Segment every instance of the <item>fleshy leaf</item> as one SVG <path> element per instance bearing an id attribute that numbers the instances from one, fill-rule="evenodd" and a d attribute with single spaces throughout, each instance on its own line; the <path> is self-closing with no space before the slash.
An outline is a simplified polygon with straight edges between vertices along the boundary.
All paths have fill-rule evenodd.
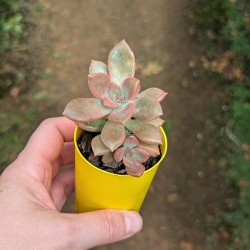
<path id="1" fill-rule="evenodd" d="M 114 153 L 113 152 L 109 152 L 109 153 L 103 155 L 102 160 L 103 163 L 108 164 L 109 164 L 115 161 L 114 157 Z"/>
<path id="2" fill-rule="evenodd" d="M 101 73 L 98 73 L 93 75 L 88 75 L 88 85 L 91 92 L 96 98 L 101 99 L 104 97 L 106 92 L 107 92 L 110 81 L 109 75 Z"/>
<path id="3" fill-rule="evenodd" d="M 95 120 L 87 122 L 76 122 L 76 125 L 84 130 L 91 132 L 101 132 L 106 122 L 106 120 L 102 119 L 97 119 L 99 120 Z"/>
<path id="4" fill-rule="evenodd" d="M 124 140 L 123 146 L 130 149 L 134 148 L 138 145 L 139 141 L 138 140 L 135 136 L 131 135 L 127 136 L 126 135 L 125 142 Z"/>
<path id="5" fill-rule="evenodd" d="M 147 161 L 149 157 L 149 153 L 146 151 L 140 148 L 135 148 L 133 149 L 126 149 L 125 154 L 125 156 L 124 157 L 134 162 L 138 162 L 142 163 Z"/>
<path id="6" fill-rule="evenodd" d="M 108 93 L 111 100 L 115 102 L 120 102 L 124 101 L 124 96 L 122 92 L 122 90 L 120 86 L 113 82 L 110 82 L 108 90 Z"/>
<path id="7" fill-rule="evenodd" d="M 147 97 L 152 98 L 159 102 L 163 100 L 164 98 L 168 93 L 158 88 L 156 88 L 152 87 L 152 88 L 147 89 L 144 91 L 140 93 L 140 97 Z"/>
<path id="8" fill-rule="evenodd" d="M 128 78 L 124 80 L 121 87 L 122 87 L 122 91 L 124 95 L 125 99 L 126 100 L 135 99 L 138 95 L 140 91 L 140 81 L 138 79 L 134 78 Z"/>
<path id="9" fill-rule="evenodd" d="M 113 109 L 103 107 L 102 102 L 101 100 L 94 98 L 77 98 L 79 99 L 74 99 L 72 100 L 67 104 L 63 113 L 64 116 L 76 122 L 86 122 L 99 119 L 110 113 Z"/>
<path id="10" fill-rule="evenodd" d="M 162 126 L 165 121 L 162 119 L 158 117 L 158 118 L 152 120 L 147 123 L 149 123 L 158 127 Z"/>
<path id="11" fill-rule="evenodd" d="M 127 128 L 141 141 L 148 144 L 162 144 L 162 138 L 160 130 L 160 128 L 151 124 L 136 120 L 129 120 L 125 125 L 126 129 Z"/>
<path id="12" fill-rule="evenodd" d="M 146 97 L 141 97 L 136 101 L 135 105 L 135 109 L 133 117 L 139 120 L 144 121 L 149 121 L 159 117 L 163 114 L 162 108 L 159 102 L 152 98 Z"/>
<path id="13" fill-rule="evenodd" d="M 139 177 L 144 173 L 145 169 L 144 165 L 138 162 L 134 162 L 129 160 L 125 158 L 123 158 L 123 162 L 126 168 L 126 170 L 127 174 L 135 177 Z"/>
<path id="14" fill-rule="evenodd" d="M 137 147 L 142 149 L 148 152 L 150 156 L 154 156 L 153 157 L 160 155 L 159 147 L 158 145 L 148 144 L 141 142 L 140 141 Z"/>
<path id="15" fill-rule="evenodd" d="M 90 65 L 89 68 L 89 74 L 103 73 L 108 74 L 108 68 L 106 64 L 100 61 L 98 61 L 92 60 Z"/>
<path id="16" fill-rule="evenodd" d="M 115 150 L 114 154 L 114 158 L 116 162 L 118 162 L 122 161 L 124 154 L 126 150 L 126 148 L 124 147 L 120 148 L 119 148 Z"/>
<path id="17" fill-rule="evenodd" d="M 91 146 L 95 156 L 100 156 L 106 154 L 110 152 L 110 149 L 104 145 L 103 141 L 102 143 L 101 135 L 98 135 L 94 137 L 91 142 Z"/>
<path id="18" fill-rule="evenodd" d="M 119 103 L 117 103 L 111 100 L 109 96 L 105 96 L 103 99 L 103 105 L 108 108 L 113 108 L 111 109 L 119 107 L 121 104 Z"/>
<path id="19" fill-rule="evenodd" d="M 121 107 L 120 107 L 111 112 L 109 116 L 108 115 L 108 120 L 112 122 L 125 124 L 128 120 L 130 120 L 134 112 L 135 108 L 135 104 L 133 103 L 128 103 L 124 105 L 121 105 Z"/>
<path id="20" fill-rule="evenodd" d="M 125 139 L 125 129 L 123 124 L 114 123 L 109 121 L 107 121 L 101 133 L 101 138 L 104 144 L 112 151 L 113 151 L 117 148 L 122 145 Z"/>
<path id="21" fill-rule="evenodd" d="M 109 54 L 108 63 L 109 72 L 111 80 L 115 82 L 116 84 L 121 85 L 123 81 L 127 78 L 134 77 L 135 71 L 135 60 L 133 52 L 125 41 L 126 40 L 123 40 L 113 48 Z"/>

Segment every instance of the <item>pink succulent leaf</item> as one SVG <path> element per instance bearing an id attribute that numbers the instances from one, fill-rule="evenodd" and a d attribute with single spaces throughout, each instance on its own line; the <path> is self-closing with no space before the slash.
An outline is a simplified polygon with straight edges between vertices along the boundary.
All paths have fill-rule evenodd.
<path id="1" fill-rule="evenodd" d="M 123 147 L 116 149 L 114 152 L 114 158 L 116 162 L 118 162 L 122 161 L 122 160 L 124 156 L 124 152 L 125 154 L 126 148 L 124 147 Z"/>
<path id="2" fill-rule="evenodd" d="M 87 122 L 76 122 L 76 125 L 84 130 L 91 132 L 101 132 L 106 122 L 106 120 L 102 119 L 97 119 L 99 120 L 95 120 Z"/>
<path id="3" fill-rule="evenodd" d="M 136 120 L 129 120 L 125 125 L 126 128 L 128 129 L 141 141 L 148 144 L 162 144 L 162 138 L 160 130 L 160 128 L 151 124 Z"/>
<path id="4" fill-rule="evenodd" d="M 88 75 L 88 85 L 91 92 L 94 96 L 95 97 L 99 99 L 103 99 L 108 89 L 109 83 L 110 83 L 110 79 L 108 75 L 103 73 L 99 73 L 92 75 Z"/>
<path id="5" fill-rule="evenodd" d="M 105 96 L 102 100 L 103 100 L 103 103 L 104 107 L 111 108 L 113 109 L 118 107 L 122 104 L 112 101 L 109 96 Z"/>
<path id="6" fill-rule="evenodd" d="M 107 121 L 101 133 L 101 138 L 103 143 L 112 151 L 113 151 L 123 144 L 123 143 L 125 139 L 125 129 L 123 124 L 114 123 L 109 121 Z"/>
<path id="7" fill-rule="evenodd" d="M 129 135 L 128 137 L 127 135 L 123 144 L 124 147 L 131 149 L 136 147 L 139 143 L 138 139 L 133 135 Z"/>
<path id="8" fill-rule="evenodd" d="M 135 104 L 133 103 L 125 103 L 127 104 L 123 104 L 118 108 L 112 111 L 108 117 L 108 120 L 112 122 L 124 124 L 129 120 L 130 120 L 133 115 L 135 108 Z"/>
<path id="9" fill-rule="evenodd" d="M 148 97 L 140 97 L 137 101 L 136 99 L 135 107 L 135 111 L 133 117 L 139 120 L 144 121 L 149 121 L 155 119 L 159 117 L 163 114 L 162 108 L 159 102 L 152 98 Z"/>
<path id="10" fill-rule="evenodd" d="M 108 64 L 109 72 L 111 80 L 115 82 L 116 84 L 121 85 L 123 81 L 127 78 L 134 77 L 135 71 L 135 60 L 133 52 L 125 41 L 126 40 L 123 40 L 113 48 L 110 53 L 108 59 Z"/>
<path id="11" fill-rule="evenodd" d="M 67 104 L 63 113 L 64 116 L 76 122 L 86 122 L 94 120 L 96 120 L 105 116 L 110 113 L 112 109 L 104 107 L 103 108 L 102 102 L 101 100 L 94 98 L 77 98 L 79 99 L 74 99 L 72 100 Z"/>
<path id="12" fill-rule="evenodd" d="M 98 61 L 92 60 L 89 68 L 89 74 L 103 73 L 108 74 L 108 68 L 106 64 L 100 61 Z"/>
<path id="13" fill-rule="evenodd" d="M 108 90 L 108 93 L 111 100 L 115 102 L 120 102 L 124 101 L 124 95 L 120 86 L 113 82 L 110 82 Z"/>
<path id="14" fill-rule="evenodd" d="M 168 93 L 158 88 L 156 88 L 152 87 L 152 88 L 147 89 L 144 91 L 140 93 L 140 97 L 147 97 L 152 98 L 159 102 L 163 100 Z"/>
<path id="15" fill-rule="evenodd" d="M 134 162 L 138 162 L 142 163 L 147 161 L 149 157 L 149 153 L 146 151 L 140 148 L 135 148 L 133 149 L 126 149 L 124 157 Z"/>
<path id="16" fill-rule="evenodd" d="M 104 155 L 110 152 L 111 152 L 109 148 L 105 146 L 103 142 L 102 143 L 101 135 L 98 135 L 94 137 L 91 142 L 91 146 L 95 156 L 99 156 Z"/>
<path id="17" fill-rule="evenodd" d="M 135 99 L 138 95 L 140 91 L 140 81 L 138 79 L 134 78 L 128 78 L 123 81 L 122 86 L 121 84 L 123 95 L 124 93 L 125 100 Z"/>
<path id="18" fill-rule="evenodd" d="M 109 152 L 109 153 L 103 155 L 102 160 L 103 163 L 108 164 L 109 164 L 115 161 L 114 157 L 114 153 L 113 152 Z"/>
<path id="19" fill-rule="evenodd" d="M 159 145 L 158 147 L 158 145 L 148 144 L 141 142 L 140 141 L 137 147 L 142 149 L 148 152 L 150 156 L 156 157 L 156 156 L 160 155 Z"/>
<path id="20" fill-rule="evenodd" d="M 144 165 L 138 162 L 134 162 L 129 160 L 125 158 L 123 158 L 123 162 L 126 168 L 126 171 L 128 175 L 136 177 L 139 177 L 144 173 L 145 169 Z"/>
<path id="21" fill-rule="evenodd" d="M 162 126 L 165 121 L 164 120 L 160 118 L 155 118 L 157 119 L 154 119 L 148 122 L 149 123 L 153 125 L 158 127 Z"/>

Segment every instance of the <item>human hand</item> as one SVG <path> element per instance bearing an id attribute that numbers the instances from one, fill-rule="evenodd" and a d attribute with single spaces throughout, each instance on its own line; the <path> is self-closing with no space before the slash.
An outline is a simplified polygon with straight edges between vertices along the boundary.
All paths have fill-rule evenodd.
<path id="1" fill-rule="evenodd" d="M 87 249 L 97 246 L 125 239 L 140 231 L 142 224 L 142 220 L 139 214 L 131 211 L 107 210 L 103 210 L 79 214 L 68 214 L 60 212 L 68 194 L 72 192 L 74 188 L 74 168 L 59 173 L 60 166 L 67 165 L 74 162 L 74 152 L 73 137 L 74 123 L 64 117 L 47 119 L 41 124 L 31 137 L 27 145 L 14 162 L 6 168 L 0 178 L 0 243 L 1 249 L 8 250 L 18 249 L 33 250 L 68 250 Z"/>

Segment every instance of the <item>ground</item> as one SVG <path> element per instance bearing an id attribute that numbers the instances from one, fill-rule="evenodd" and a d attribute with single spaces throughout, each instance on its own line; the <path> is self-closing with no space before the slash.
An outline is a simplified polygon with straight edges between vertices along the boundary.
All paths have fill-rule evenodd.
<path id="1" fill-rule="evenodd" d="M 99 250 L 151 249 L 174 250 L 193 250 L 208 249 L 207 234 L 210 221 L 214 218 L 223 205 L 223 184 L 217 162 L 217 155 L 212 145 L 217 135 L 211 133 L 213 125 L 213 113 L 218 104 L 220 96 L 215 88 L 216 84 L 213 80 L 201 75 L 194 65 L 201 54 L 202 45 L 193 39 L 188 17 L 190 14 L 189 1 L 179 0 L 174 1 L 168 0 L 149 1 L 139 0 L 114 1 L 108 0 L 93 1 L 89 0 L 61 1 L 38 0 L 38 12 L 32 17 L 37 26 L 33 31 L 30 47 L 42 63 L 43 73 L 41 78 L 30 91 L 31 95 L 40 94 L 46 96 L 39 105 L 45 105 L 40 111 L 43 118 L 49 116 L 60 116 L 67 102 L 74 98 L 91 95 L 87 87 L 87 77 L 88 69 L 91 59 L 107 62 L 107 57 L 111 48 L 122 39 L 126 39 L 135 53 L 137 65 L 136 77 L 141 80 L 142 90 L 152 86 L 161 88 L 170 93 L 163 102 L 163 107 L 167 124 L 171 124 L 171 129 L 168 135 L 169 148 L 166 158 L 162 164 L 153 182 L 141 211 L 144 222 L 142 232 L 130 239 L 123 242 L 95 248 Z M 73 210 L 73 202 L 69 201 L 65 210 Z"/>

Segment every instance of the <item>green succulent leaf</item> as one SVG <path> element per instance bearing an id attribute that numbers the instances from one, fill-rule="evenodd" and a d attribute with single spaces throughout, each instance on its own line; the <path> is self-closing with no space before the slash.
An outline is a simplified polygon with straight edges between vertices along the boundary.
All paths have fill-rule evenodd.
<path id="1" fill-rule="evenodd" d="M 162 144 L 162 138 L 160 130 L 160 128 L 151 124 L 136 120 L 129 120 L 125 125 L 126 129 L 127 128 L 141 141 L 148 144 Z"/>
<path id="2" fill-rule="evenodd" d="M 98 61 L 92 60 L 89 68 L 89 74 L 102 73 L 108 74 L 108 68 L 106 64 L 100 61 Z"/>
<path id="3" fill-rule="evenodd" d="M 128 44 L 127 44 L 125 40 L 122 40 L 121 42 L 114 47 L 111 51 L 109 55 L 108 62 L 108 66 L 111 80 L 115 82 L 116 84 L 121 85 L 123 81 L 127 78 L 129 78 L 134 77 L 135 71 L 135 60 L 134 55 Z"/>
<path id="4" fill-rule="evenodd" d="M 156 100 L 152 98 L 148 97 L 141 97 L 136 101 L 135 105 L 135 109 L 133 117 L 141 121 L 149 121 L 155 119 L 159 117 L 163 114 L 162 108 L 159 102 Z"/>
<path id="5" fill-rule="evenodd" d="M 101 137 L 102 141 L 112 152 L 120 146 L 122 145 L 125 139 L 125 129 L 123 124 L 114 123 L 109 121 L 107 121 L 101 133 Z"/>
<path id="6" fill-rule="evenodd" d="M 63 113 L 64 116 L 76 122 L 86 122 L 99 119 L 109 114 L 112 110 L 112 109 L 104 107 L 103 108 L 102 102 L 101 100 L 94 98 L 77 98 L 79 99 L 74 99 L 72 100 L 67 104 Z"/>

